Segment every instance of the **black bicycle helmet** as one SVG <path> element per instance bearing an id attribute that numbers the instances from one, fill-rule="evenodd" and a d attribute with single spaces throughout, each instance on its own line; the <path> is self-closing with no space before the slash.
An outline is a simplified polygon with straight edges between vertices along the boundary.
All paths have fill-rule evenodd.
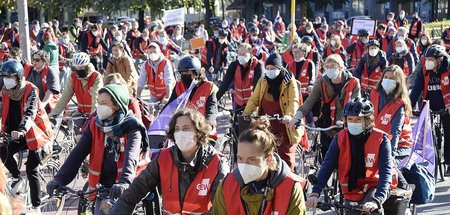
<path id="1" fill-rule="evenodd" d="M 425 53 L 425 57 L 433 57 L 437 58 L 442 57 L 446 55 L 447 55 L 445 46 L 434 44 L 427 48 Z"/>
<path id="2" fill-rule="evenodd" d="M 369 32 L 365 29 L 359 29 L 358 32 L 358 36 L 369 36 Z"/>
<path id="3" fill-rule="evenodd" d="M 228 35 L 228 31 L 227 31 L 224 29 L 220 29 L 219 32 L 219 36 L 222 37 L 227 37 Z"/>
<path id="4" fill-rule="evenodd" d="M 197 77 L 200 74 L 201 64 L 200 60 L 196 57 L 191 55 L 189 55 L 184 57 L 179 61 L 178 66 L 178 72 L 182 72 L 189 71 L 191 70 L 195 72 Z"/>
<path id="5" fill-rule="evenodd" d="M 378 40 L 374 40 L 373 39 L 369 40 L 369 42 L 367 43 L 367 47 L 374 46 L 380 47 L 380 44 Z"/>
<path id="6" fill-rule="evenodd" d="M 20 82 L 21 78 L 22 79 L 24 72 L 24 71 L 23 67 L 21 63 L 14 60 L 9 60 L 7 61 L 1 65 L 1 69 L 0 76 L 16 76 Z"/>
<path id="7" fill-rule="evenodd" d="M 374 107 L 372 103 L 368 100 L 364 98 L 358 97 L 356 97 L 348 102 L 345 107 L 344 109 L 343 116 L 347 117 L 348 116 L 357 116 L 366 117 L 374 114 Z"/>
<path id="8" fill-rule="evenodd" d="M 255 26 L 251 27 L 249 30 L 250 34 L 256 34 L 254 33 L 259 34 L 259 28 Z"/>
<path id="9" fill-rule="evenodd" d="M 312 44 L 313 42 L 313 38 L 310 36 L 303 36 L 301 40 L 301 43 L 308 43 Z"/>

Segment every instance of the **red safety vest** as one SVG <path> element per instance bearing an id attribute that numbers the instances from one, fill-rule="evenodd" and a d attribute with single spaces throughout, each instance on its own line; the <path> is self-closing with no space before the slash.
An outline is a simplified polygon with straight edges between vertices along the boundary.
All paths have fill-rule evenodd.
<path id="1" fill-rule="evenodd" d="M 160 151 L 158 159 L 158 165 L 165 168 L 159 168 L 162 196 L 163 200 L 163 210 L 164 214 L 200 214 L 209 212 L 212 207 L 212 204 L 210 196 L 213 183 L 219 171 L 220 154 L 216 154 L 210 161 L 207 166 L 202 168 L 201 170 L 197 172 L 195 177 L 191 182 L 185 194 L 183 202 L 180 198 L 178 167 L 174 163 L 170 148 L 167 148 Z"/>
<path id="2" fill-rule="evenodd" d="M 138 48 L 133 45 L 132 57 L 133 56 L 135 58 L 142 58 L 143 56 L 139 50 L 138 49 Z M 145 51 L 150 43 L 151 42 L 147 41 L 141 40 L 143 41 L 139 44 L 136 45 L 138 45 L 142 48 L 141 49 Z"/>
<path id="3" fill-rule="evenodd" d="M 367 69 L 367 63 L 365 63 L 363 69 L 361 76 L 361 87 L 363 90 L 366 89 L 374 89 L 379 81 L 382 77 L 382 72 L 380 66 L 379 66 L 374 70 L 369 75 Z"/>
<path id="4" fill-rule="evenodd" d="M 241 72 L 241 67 L 238 63 L 235 73 L 234 78 L 234 101 L 240 106 L 245 106 L 253 91 L 253 87 L 255 68 L 258 64 L 258 60 L 254 57 L 251 57 L 250 67 L 244 77 L 243 81 Z"/>
<path id="5" fill-rule="evenodd" d="M 326 55 L 327 57 L 333 54 L 337 54 L 341 55 L 341 53 L 342 53 L 344 49 L 343 50 L 342 44 L 339 48 L 333 51 L 331 48 L 332 47 L 327 47 L 326 51 Z"/>
<path id="6" fill-rule="evenodd" d="M 304 189 L 306 184 L 306 180 L 290 172 L 283 181 L 274 188 L 273 187 L 274 193 L 272 201 L 268 201 L 264 210 L 264 215 L 281 214 L 287 214 L 291 202 L 291 198 L 294 185 L 298 182 L 301 183 L 302 188 Z M 246 214 L 241 197 L 241 188 L 235 177 L 232 173 L 229 173 L 223 182 L 223 195 L 226 205 L 226 210 L 228 214 Z"/>
<path id="7" fill-rule="evenodd" d="M 39 149 L 47 143 L 51 141 L 53 136 L 52 129 L 48 116 L 44 108 L 41 104 L 39 98 L 37 101 L 37 113 L 31 128 L 26 132 L 25 137 L 28 148 L 33 151 Z M 2 133 L 4 133 L 7 126 L 8 119 L 9 115 L 10 103 L 10 98 L 6 94 L 4 90 L 2 93 L 2 118 L 1 122 L 2 126 Z M 40 90 L 30 82 L 26 81 L 24 93 L 21 102 L 21 116 L 23 117 L 24 112 L 27 105 L 28 99 L 33 90 L 36 90 L 36 94 Z"/>
<path id="8" fill-rule="evenodd" d="M 49 71 L 49 67 L 47 66 L 45 66 L 43 70 L 41 72 L 41 78 L 42 85 L 44 92 L 41 92 L 45 94 L 46 93 L 48 89 L 46 84 L 47 80 L 47 76 Z M 48 103 L 46 107 L 47 107 L 51 110 L 55 107 L 59 100 L 61 96 L 61 94 L 53 94 L 53 95 L 49 103 Z M 27 78 L 30 73 L 32 69 L 32 67 L 26 67 L 26 69 L 24 71 L 24 75 L 25 79 Z"/>
<path id="9" fill-rule="evenodd" d="M 406 55 L 402 58 L 403 62 L 403 65 L 397 65 L 400 66 L 402 68 L 405 75 L 407 77 L 410 75 L 410 71 L 408 62 L 406 58 Z M 393 60 L 391 60 L 390 64 L 395 64 L 395 61 Z M 411 53 L 406 54 L 408 55 L 411 55 Z"/>
<path id="10" fill-rule="evenodd" d="M 386 52 L 388 51 L 389 43 L 388 39 L 385 37 L 383 37 L 380 42 L 381 48 L 382 51 Z"/>
<path id="11" fill-rule="evenodd" d="M 158 67 L 157 71 L 154 71 L 152 67 L 150 65 L 148 61 L 145 64 L 145 69 L 147 73 L 147 79 L 148 87 L 150 91 L 151 95 L 159 100 L 162 100 L 166 94 L 166 87 L 164 78 L 165 66 L 167 62 L 167 58 L 163 58 L 159 64 Z"/>
<path id="12" fill-rule="evenodd" d="M 200 49 L 201 57 L 201 61 L 204 65 L 208 65 L 207 52 L 207 48 L 205 47 L 207 46 L 203 47 Z"/>
<path id="13" fill-rule="evenodd" d="M 359 63 L 360 59 L 364 56 L 366 49 L 364 44 L 361 43 L 363 42 L 358 41 L 356 42 L 355 43 L 355 48 L 353 52 L 352 53 L 352 58 L 351 65 L 354 69 Z"/>
<path id="14" fill-rule="evenodd" d="M 449 83 L 450 69 L 441 74 L 441 78 L 440 83 L 442 94 L 443 96 L 446 109 L 450 109 L 450 85 Z M 428 87 L 429 83 L 430 76 L 428 71 L 426 71 L 425 67 L 423 67 L 424 83 L 424 89 L 423 96 L 423 100 L 427 100 Z"/>
<path id="15" fill-rule="evenodd" d="M 94 84 L 97 78 L 97 77 L 101 74 L 96 71 L 94 71 L 92 75 L 89 78 L 88 82 L 84 88 L 83 87 L 81 82 L 78 78 L 75 72 L 72 72 L 71 75 L 72 80 L 73 88 L 78 104 L 78 110 L 80 113 L 84 113 L 86 115 L 90 115 L 92 108 L 92 102 L 91 91 Z"/>
<path id="16" fill-rule="evenodd" d="M 411 50 L 412 43 L 415 43 L 409 38 L 405 38 L 405 42 L 408 48 L 408 50 Z M 391 41 L 391 49 L 394 53 L 395 51 L 395 44 L 397 40 L 395 39 L 397 38 L 393 38 Z"/>
<path id="17" fill-rule="evenodd" d="M 87 32 L 88 40 L 88 53 L 90 56 L 94 56 L 100 54 L 101 50 L 102 52 L 102 47 L 99 41 L 98 44 L 97 48 L 93 48 L 92 45 L 93 41 L 94 43 L 94 39 L 96 40 L 100 40 L 101 36 L 101 35 L 100 31 L 95 38 L 93 37 L 91 32 Z"/>
<path id="18" fill-rule="evenodd" d="M 374 108 L 375 127 L 382 130 L 388 134 L 392 133 L 391 132 L 392 123 L 391 122 L 392 118 L 399 109 L 400 107 L 404 106 L 403 99 L 399 98 L 392 102 L 389 102 L 379 113 L 379 90 L 373 89 L 370 94 L 371 101 L 373 102 Z M 406 114 L 401 134 L 398 143 L 398 148 L 412 148 L 412 130 L 409 118 Z"/>
<path id="19" fill-rule="evenodd" d="M 289 70 L 298 81 L 300 81 L 300 89 L 303 89 L 308 88 L 309 84 L 309 66 L 310 64 L 314 64 L 311 60 L 307 59 L 305 59 L 301 69 L 299 72 L 297 69 L 297 62 L 294 61 L 289 64 L 288 67 Z"/>
<path id="20" fill-rule="evenodd" d="M 411 27 L 410 35 L 413 36 L 417 36 L 421 34 L 423 32 L 418 32 L 417 26 L 419 22 L 419 20 L 418 20 L 414 22 Z"/>
<path id="21" fill-rule="evenodd" d="M 450 50 L 450 42 L 444 42 L 444 44 L 446 48 L 446 50 Z M 450 38 L 450 28 L 449 28 L 447 29 L 446 30 L 447 38 Z"/>
<path id="22" fill-rule="evenodd" d="M 190 97 L 189 101 L 187 102 L 186 107 L 189 108 L 195 109 L 201 113 L 205 116 L 206 114 L 206 102 L 208 98 L 211 94 L 212 89 L 214 85 L 213 82 L 207 81 L 205 81 L 196 89 L 194 95 Z M 175 88 L 176 95 L 179 96 L 188 89 L 186 87 L 181 81 L 178 81 Z"/>
<path id="23" fill-rule="evenodd" d="M 332 120 L 331 124 L 334 125 L 335 121 L 336 108 L 336 104 L 335 99 L 330 98 L 328 94 L 327 93 L 327 88 L 326 84 L 322 79 L 322 92 L 324 97 L 325 98 L 321 100 L 322 105 L 330 103 L 330 111 L 331 111 L 330 115 Z M 351 77 L 347 82 L 346 86 L 346 90 L 344 102 L 343 107 L 345 107 L 345 106 L 351 98 L 353 91 L 358 84 L 358 79 L 354 77 Z M 342 93 L 340 92 L 335 92 L 338 93 Z"/>
<path id="24" fill-rule="evenodd" d="M 58 45 L 59 51 L 59 55 L 64 56 L 62 57 L 67 58 L 67 56 L 69 48 L 61 44 Z M 59 66 L 59 70 L 62 71 L 65 65 L 65 60 L 59 59 L 59 63 L 58 61 Z"/>
<path id="25" fill-rule="evenodd" d="M 288 51 L 286 51 L 282 53 L 282 56 L 284 63 L 288 64 L 294 61 L 293 55 Z"/>
<path id="26" fill-rule="evenodd" d="M 326 39 L 326 34 L 319 28 L 317 29 L 316 30 L 317 36 L 319 37 L 320 41 L 325 41 Z"/>
<path id="27" fill-rule="evenodd" d="M 347 128 L 344 129 L 337 134 L 337 141 L 339 149 L 339 153 L 338 176 L 342 191 L 345 199 L 351 201 L 356 202 L 362 200 L 369 189 L 377 187 L 379 174 L 378 164 L 379 154 L 379 149 L 383 138 L 384 132 L 376 128 L 374 128 L 364 146 L 364 152 L 366 171 L 366 175 L 364 179 L 358 179 L 356 188 L 351 191 L 348 190 L 349 175 L 349 171 L 351 167 L 351 142 L 350 142 Z M 397 185 L 397 181 L 395 168 L 391 168 L 394 173 L 392 182 L 390 185 L 390 189 L 394 189 Z"/>

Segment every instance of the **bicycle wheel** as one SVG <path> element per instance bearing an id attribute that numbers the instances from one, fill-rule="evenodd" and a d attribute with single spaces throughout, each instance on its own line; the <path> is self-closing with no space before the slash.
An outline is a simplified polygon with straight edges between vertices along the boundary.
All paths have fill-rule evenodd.
<path id="1" fill-rule="evenodd" d="M 233 142 L 231 139 L 227 139 L 229 140 L 224 141 L 222 145 L 221 152 L 228 160 L 231 167 L 235 166 L 234 165 Z"/>
<path id="2" fill-rule="evenodd" d="M 308 170 L 305 159 L 305 155 L 304 151 L 301 147 L 300 145 L 298 146 L 297 146 L 295 154 L 295 160 L 296 166 L 294 170 L 296 174 L 302 177 L 302 178 L 306 178 L 309 170 Z"/>

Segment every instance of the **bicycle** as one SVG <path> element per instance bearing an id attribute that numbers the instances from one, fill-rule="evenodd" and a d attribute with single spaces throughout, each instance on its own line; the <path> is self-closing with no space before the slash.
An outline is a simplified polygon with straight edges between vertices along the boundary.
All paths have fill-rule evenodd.
<path id="1" fill-rule="evenodd" d="M 444 155 L 444 142 L 446 137 L 444 135 L 444 126 L 440 116 L 443 116 L 448 115 L 448 112 L 444 109 L 443 109 L 436 111 L 431 111 L 430 109 L 430 115 L 432 127 L 432 132 L 435 154 L 435 177 L 438 178 L 436 174 L 439 174 L 441 178 L 441 181 L 445 181 L 444 168 L 445 170 Z"/>
<path id="2" fill-rule="evenodd" d="M 105 192 L 109 193 L 109 188 L 103 187 L 102 185 L 98 185 L 96 189 L 87 190 L 86 186 L 81 190 L 75 190 L 68 187 L 63 187 L 57 190 L 55 195 L 52 195 L 52 199 L 51 197 L 48 203 L 57 206 L 56 214 L 58 215 L 61 214 L 64 209 L 67 198 L 69 195 L 75 196 L 79 199 L 77 209 L 77 214 L 81 215 L 85 215 L 93 213 L 94 202 L 89 201 L 89 196 L 94 193 L 99 192 Z M 102 201 L 102 206 L 105 210 L 109 211 L 109 209 L 113 206 L 114 202 L 113 200 L 107 198 Z M 76 200 L 76 199 L 71 202 L 67 208 L 67 214 L 70 207 Z"/>
<path id="3" fill-rule="evenodd" d="M 238 135 L 235 129 L 236 125 L 235 117 L 236 115 L 235 110 L 226 108 L 222 106 L 218 106 L 219 111 L 224 111 L 230 113 L 227 115 L 231 118 L 226 117 L 221 124 L 218 118 L 217 129 L 219 133 L 222 129 L 224 134 L 220 141 L 218 140 L 217 142 L 222 144 L 217 144 L 219 149 L 218 149 L 224 156 L 228 158 L 229 163 L 232 168 L 236 165 L 237 157 L 236 159 L 237 153 L 237 149 Z"/>

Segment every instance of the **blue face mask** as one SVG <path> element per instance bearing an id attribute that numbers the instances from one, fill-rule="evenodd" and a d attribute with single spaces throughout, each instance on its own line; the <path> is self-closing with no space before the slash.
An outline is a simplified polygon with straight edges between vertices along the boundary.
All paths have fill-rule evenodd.
<path id="1" fill-rule="evenodd" d="M 327 70 L 326 71 L 326 77 L 327 75 L 330 79 L 334 79 L 339 75 L 339 71 L 336 69 L 329 69 Z"/>
<path id="2" fill-rule="evenodd" d="M 363 123 L 347 123 L 347 126 L 349 133 L 355 136 L 360 134 L 362 133 L 364 129 L 363 127 Z"/>

